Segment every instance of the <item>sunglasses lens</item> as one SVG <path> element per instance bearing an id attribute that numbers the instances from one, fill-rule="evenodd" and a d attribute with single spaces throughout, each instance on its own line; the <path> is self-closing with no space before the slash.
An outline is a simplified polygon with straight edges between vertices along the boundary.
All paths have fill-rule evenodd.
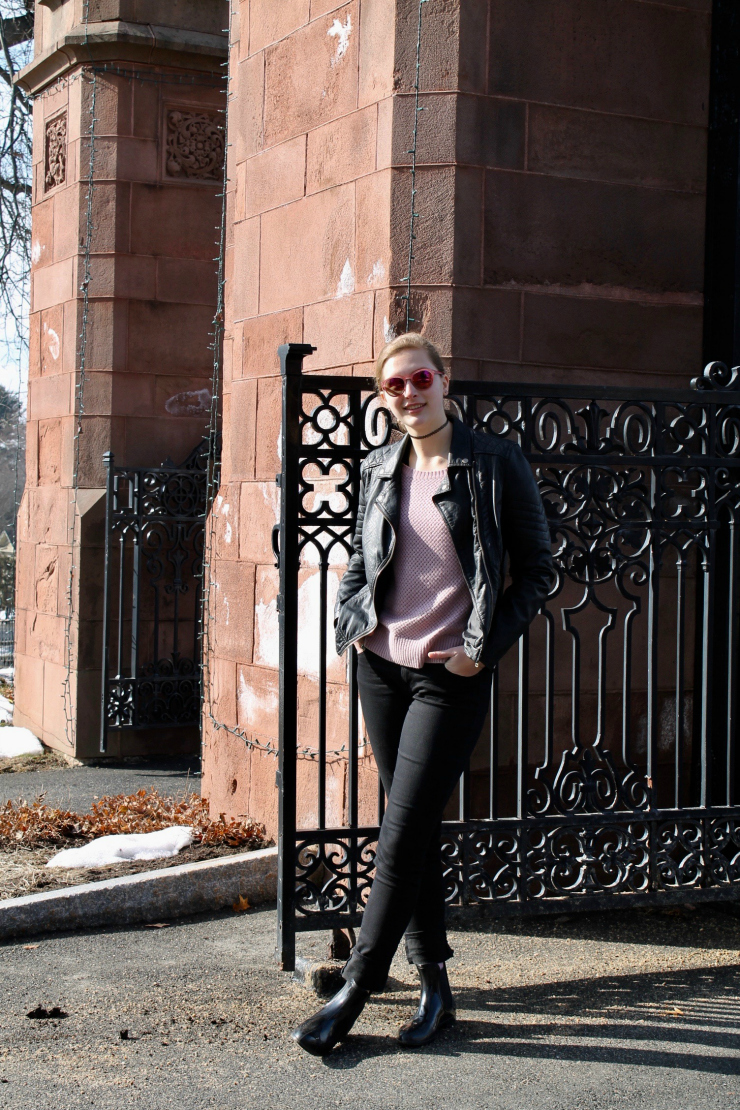
<path id="1" fill-rule="evenodd" d="M 424 390 L 428 389 L 431 386 L 433 378 L 433 372 L 426 369 L 422 369 L 411 375 L 411 380 L 416 388 Z"/>
<path id="2" fill-rule="evenodd" d="M 399 396 L 404 392 L 405 386 L 404 378 L 396 377 L 391 377 L 382 383 L 383 391 L 389 395 L 394 397 Z"/>

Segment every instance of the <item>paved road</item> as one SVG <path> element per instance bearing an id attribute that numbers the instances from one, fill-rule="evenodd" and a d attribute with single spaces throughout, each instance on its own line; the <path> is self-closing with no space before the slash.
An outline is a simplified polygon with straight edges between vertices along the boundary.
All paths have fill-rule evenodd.
<path id="1" fill-rule="evenodd" d="M 87 766 L 16 773 L 0 775 L 0 803 L 21 797 L 31 800 L 45 792 L 47 804 L 83 813 L 87 812 L 95 799 L 107 794 L 131 794 L 142 788 L 155 788 L 164 794 L 178 796 L 186 790 L 200 793 L 200 778 L 197 772 L 199 764 L 197 759 L 178 758 L 110 766 Z"/>
<path id="2" fill-rule="evenodd" d="M 393 1037 L 411 1010 L 415 994 L 413 974 L 404 962 L 394 963 L 392 990 L 373 999 L 348 1042 L 323 1062 L 303 1054 L 286 1034 L 316 1003 L 306 990 L 278 971 L 273 962 L 275 915 L 272 909 L 186 921 L 161 929 L 105 930 L 0 946 L 0 1105 L 19 1110 L 132 1107 L 153 1110 L 324 1110 L 334 1106 L 365 1110 L 712 1110 L 740 1107 L 740 919 L 704 907 L 683 917 L 642 912 L 489 924 L 485 931 L 453 933 L 457 959 L 450 965 L 462 1020 L 431 1047 L 414 1052 L 402 1051 Z M 24 1015 L 39 1005 L 61 1007 L 69 1016 L 58 1020 L 31 1020 Z M 326 937 L 302 935 L 302 951 L 319 951 Z"/>

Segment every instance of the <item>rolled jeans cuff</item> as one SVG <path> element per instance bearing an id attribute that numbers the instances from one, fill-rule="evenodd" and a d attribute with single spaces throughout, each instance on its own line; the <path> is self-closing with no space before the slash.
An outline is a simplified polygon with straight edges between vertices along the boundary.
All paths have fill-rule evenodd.
<path id="1" fill-rule="evenodd" d="M 406 932 L 405 937 L 405 945 L 408 962 L 417 966 L 444 963 L 453 957 L 454 952 L 443 935 L 434 941 L 426 935 Z"/>

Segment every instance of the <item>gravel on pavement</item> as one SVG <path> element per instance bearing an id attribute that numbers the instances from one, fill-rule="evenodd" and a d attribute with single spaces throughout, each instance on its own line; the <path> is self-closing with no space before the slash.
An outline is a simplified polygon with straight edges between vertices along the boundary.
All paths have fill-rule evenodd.
<path id="1" fill-rule="evenodd" d="M 702 906 L 694 910 L 635 910 L 597 914 L 494 920 L 450 933 L 456 956 L 449 969 L 458 1004 L 459 1023 L 423 1050 L 403 1051 L 395 1032 L 413 1010 L 417 994 L 415 972 L 398 956 L 387 991 L 371 999 L 347 1042 L 322 1061 L 304 1054 L 288 1036 L 291 1029 L 320 1004 L 309 991 L 278 970 L 274 961 L 275 911 L 269 909 L 184 920 L 159 928 L 108 929 L 29 940 L 0 947 L 0 1105 L 19 1110 L 133 1107 L 151 1110 L 324 1110 L 328 1107 L 419 1110 L 709 1110 L 740 1107 L 740 919 L 728 908 Z M 299 935 L 301 955 L 325 955 L 326 933 Z"/>

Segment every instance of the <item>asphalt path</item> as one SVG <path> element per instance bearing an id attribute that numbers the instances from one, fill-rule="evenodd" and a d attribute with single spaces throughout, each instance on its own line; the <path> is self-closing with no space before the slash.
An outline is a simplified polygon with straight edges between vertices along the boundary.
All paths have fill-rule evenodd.
<path id="1" fill-rule="evenodd" d="M 307 1056 L 288 1038 L 289 1030 L 318 1004 L 309 991 L 275 968 L 275 912 L 268 909 L 181 921 L 162 928 L 112 929 L 29 940 L 0 946 L 0 1105 L 19 1110 L 136 1107 L 145 1110 L 313 1110 L 337 1107 L 418 1110 L 711 1110 L 740 1107 L 740 919 L 706 906 L 682 915 L 646 911 L 492 922 L 450 935 L 457 957 L 449 964 L 461 1020 L 425 1050 L 404 1051 L 395 1040 L 397 1027 L 411 1014 L 416 995 L 415 974 L 401 958 L 395 961 L 389 990 L 371 999 L 348 1041 L 323 1061 Z M 327 935 L 300 935 L 302 953 L 321 953 Z M 48 1012 L 57 1007 L 68 1016 L 36 1020 L 25 1015 L 40 1006 Z"/>
<path id="2" fill-rule="evenodd" d="M 88 813 L 94 800 L 107 795 L 132 794 L 141 789 L 155 788 L 162 794 L 178 797 L 187 791 L 200 794 L 199 760 L 195 757 L 165 759 L 153 761 L 75 767 L 4 774 L 0 775 L 0 803 L 21 798 L 31 801 L 43 793 L 46 804 L 80 813 Z"/>

